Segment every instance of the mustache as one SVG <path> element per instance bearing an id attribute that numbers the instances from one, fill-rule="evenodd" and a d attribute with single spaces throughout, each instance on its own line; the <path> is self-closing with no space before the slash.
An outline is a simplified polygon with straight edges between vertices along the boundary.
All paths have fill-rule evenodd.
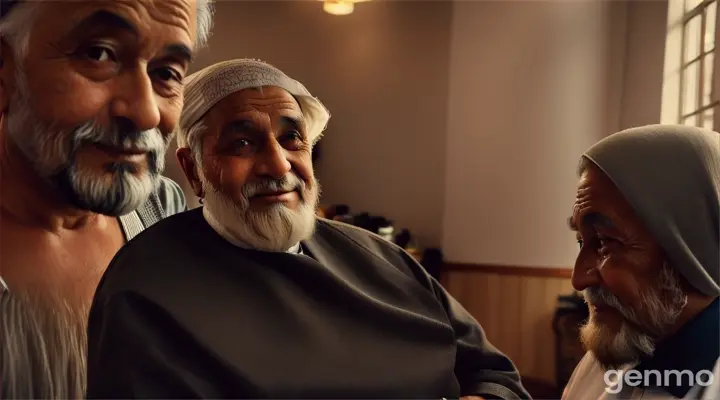
<path id="1" fill-rule="evenodd" d="M 621 313 L 624 318 L 633 322 L 638 322 L 635 313 L 620 302 L 619 298 L 606 288 L 598 287 L 589 287 L 583 291 L 583 295 L 585 302 L 589 305 L 610 307 Z"/>
<path id="2" fill-rule="evenodd" d="M 116 122 L 106 128 L 91 120 L 80 126 L 74 130 L 71 136 L 73 151 L 86 144 L 98 144 L 124 150 L 139 150 L 157 155 L 164 153 L 166 147 L 169 142 L 170 138 L 164 138 L 160 131 L 156 128 L 148 130 L 139 130 L 135 128 L 128 123 Z"/>
<path id="3" fill-rule="evenodd" d="M 304 200 L 303 194 L 306 188 L 306 183 L 293 173 L 289 173 L 279 180 L 272 179 L 268 179 L 255 182 L 248 182 L 243 187 L 243 197 L 247 199 L 262 193 L 275 192 L 281 192 L 298 191 Z"/>

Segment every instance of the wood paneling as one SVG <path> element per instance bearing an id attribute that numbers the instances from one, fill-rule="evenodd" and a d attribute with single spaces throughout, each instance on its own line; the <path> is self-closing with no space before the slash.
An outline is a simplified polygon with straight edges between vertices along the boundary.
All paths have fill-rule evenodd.
<path id="1" fill-rule="evenodd" d="M 549 383 L 555 383 L 555 337 L 552 327 L 552 321 L 558 296 L 572 293 L 569 269 L 537 268 L 477 265 L 473 266 L 448 264 L 444 272 L 443 283 L 446 288 L 481 324 L 490 342 L 506 354 L 516 365 L 522 376 Z"/>

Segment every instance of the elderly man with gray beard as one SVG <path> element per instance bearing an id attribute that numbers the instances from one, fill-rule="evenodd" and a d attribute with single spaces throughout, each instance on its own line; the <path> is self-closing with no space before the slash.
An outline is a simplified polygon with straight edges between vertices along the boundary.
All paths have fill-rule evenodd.
<path id="1" fill-rule="evenodd" d="M 146 227 L 164 217 L 185 210 L 185 200 L 177 184 L 162 177 L 166 149 L 179 120 L 183 99 L 183 79 L 196 50 L 207 41 L 212 21 L 211 0 L 86 0 L 80 1 L 0 0 L 0 230 L 0 398 L 83 398 L 85 338 L 87 312 L 101 274 L 119 248 Z"/>
<path id="2" fill-rule="evenodd" d="M 301 84 L 270 65 L 256 60 L 231 60 L 211 66 L 188 78 L 185 103 L 178 136 L 178 158 L 195 192 L 205 206 L 167 218 L 142 233 L 119 252 L 106 272 L 89 315 L 88 398 L 457 398 L 463 396 L 492 399 L 529 398 L 511 361 L 488 342 L 480 326 L 414 259 L 398 247 L 369 232 L 337 222 L 315 218 L 320 188 L 312 169 L 311 152 L 331 116 L 322 104 Z"/>
<path id="3" fill-rule="evenodd" d="M 607 137 L 588 150 L 582 158 L 580 180 L 570 225 L 577 234 L 580 250 L 572 277 L 573 287 L 582 291 L 590 309 L 590 320 L 581 328 L 581 339 L 588 352 L 571 377 L 563 398 L 570 400 L 630 398 L 642 399 L 696 398 L 720 398 L 717 385 L 710 387 L 716 378 L 712 372 L 720 354 L 720 229 L 720 133 L 687 126 L 651 125 L 627 130 Z"/>

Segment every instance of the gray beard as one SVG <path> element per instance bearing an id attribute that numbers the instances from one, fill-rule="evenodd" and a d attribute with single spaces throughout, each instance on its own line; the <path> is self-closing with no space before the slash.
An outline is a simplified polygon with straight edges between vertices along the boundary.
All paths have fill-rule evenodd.
<path id="1" fill-rule="evenodd" d="M 29 96 L 28 84 L 21 70 L 16 73 L 18 84 L 18 88 L 12 99 L 11 106 L 6 116 L 7 135 L 30 163 L 38 175 L 61 193 L 69 204 L 76 208 L 110 216 L 124 215 L 137 209 L 146 201 L 158 185 L 165 161 L 165 154 L 170 137 L 164 138 L 157 129 L 138 132 L 122 132 L 118 125 L 106 130 L 90 121 L 74 129 L 70 132 L 58 130 L 52 123 L 45 123 L 34 114 Z M 135 165 L 127 163 L 107 163 L 102 170 L 84 167 L 77 162 L 76 154 L 81 147 L 92 143 L 100 143 L 121 147 L 139 147 L 148 151 L 147 172 L 138 173 Z"/>
<path id="2" fill-rule="evenodd" d="M 606 289 L 594 287 L 586 289 L 584 293 L 586 301 L 592 304 L 602 304 L 610 306 L 619 312 L 624 317 L 619 331 L 615 332 L 609 327 L 598 322 L 592 311 L 588 322 L 582 327 L 580 332 L 581 340 L 587 350 L 592 352 L 596 359 L 606 370 L 613 369 L 619 369 L 625 365 L 638 362 L 640 358 L 650 356 L 654 353 L 657 338 L 664 336 L 677 320 L 687 303 L 687 296 L 684 292 L 676 272 L 668 265 L 662 267 L 655 289 L 642 295 L 643 313 L 645 320 L 641 319 L 637 312 L 626 307 L 620 303 L 619 299 Z"/>
<path id="3" fill-rule="evenodd" d="M 263 251 L 276 252 L 282 252 L 286 251 L 301 241 L 309 239 L 314 233 L 316 221 L 316 209 L 319 198 L 319 183 L 314 180 L 313 189 L 304 196 L 299 210 L 291 210 L 281 203 L 267 210 L 259 211 L 252 210 L 247 196 L 243 196 L 239 202 L 235 202 L 226 196 L 200 173 L 200 178 L 205 192 L 203 213 L 211 226 L 225 239 L 236 245 Z"/>

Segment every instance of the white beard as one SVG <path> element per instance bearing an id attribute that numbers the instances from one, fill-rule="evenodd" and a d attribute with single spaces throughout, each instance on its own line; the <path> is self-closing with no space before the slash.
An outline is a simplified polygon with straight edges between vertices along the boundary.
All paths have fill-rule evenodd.
<path id="1" fill-rule="evenodd" d="M 301 190 L 301 202 L 299 210 L 292 210 L 281 203 L 269 209 L 261 211 L 256 211 L 250 208 L 249 196 L 245 196 L 237 203 L 225 195 L 207 180 L 202 172 L 198 175 L 205 191 L 203 214 L 210 225 L 224 238 L 237 246 L 272 252 L 285 252 L 303 240 L 309 239 L 314 233 L 316 221 L 316 209 L 319 198 L 319 184 L 315 179 L 309 191 Z M 290 174 L 285 178 L 294 184 L 301 184 L 300 178 Z"/>
<path id="2" fill-rule="evenodd" d="M 164 138 L 157 128 L 140 132 L 124 132 L 115 124 L 107 128 L 102 127 L 93 121 L 89 121 L 69 132 L 56 129 L 55 124 L 44 121 L 36 115 L 32 108 L 32 104 L 26 79 L 22 71 L 17 71 L 17 89 L 12 98 L 11 106 L 6 116 L 6 127 L 8 136 L 30 162 L 38 175 L 62 192 L 70 203 L 77 208 L 111 216 L 121 216 L 133 211 L 142 205 L 156 188 L 164 167 L 166 150 L 170 137 Z M 81 146 L 88 143 L 102 143 L 127 148 L 134 147 L 148 151 L 148 171 L 140 173 L 134 171 L 133 167 L 120 164 L 104 166 L 112 170 L 85 167 L 76 161 L 76 153 Z"/>
<path id="3" fill-rule="evenodd" d="M 622 314 L 623 318 L 619 331 L 614 331 L 598 321 L 592 310 L 587 324 L 581 326 L 580 335 L 581 341 L 586 349 L 594 353 L 595 357 L 605 369 L 618 369 L 624 365 L 637 362 L 640 357 L 652 355 L 655 349 L 656 339 L 665 335 L 670 327 L 674 325 L 687 303 L 687 296 L 684 292 L 675 271 L 668 265 L 664 265 L 654 288 L 648 292 L 642 294 L 642 303 L 646 320 L 641 319 L 636 311 L 624 306 L 617 297 L 605 288 L 593 287 L 584 290 L 584 297 L 588 303 L 609 305 Z"/>

